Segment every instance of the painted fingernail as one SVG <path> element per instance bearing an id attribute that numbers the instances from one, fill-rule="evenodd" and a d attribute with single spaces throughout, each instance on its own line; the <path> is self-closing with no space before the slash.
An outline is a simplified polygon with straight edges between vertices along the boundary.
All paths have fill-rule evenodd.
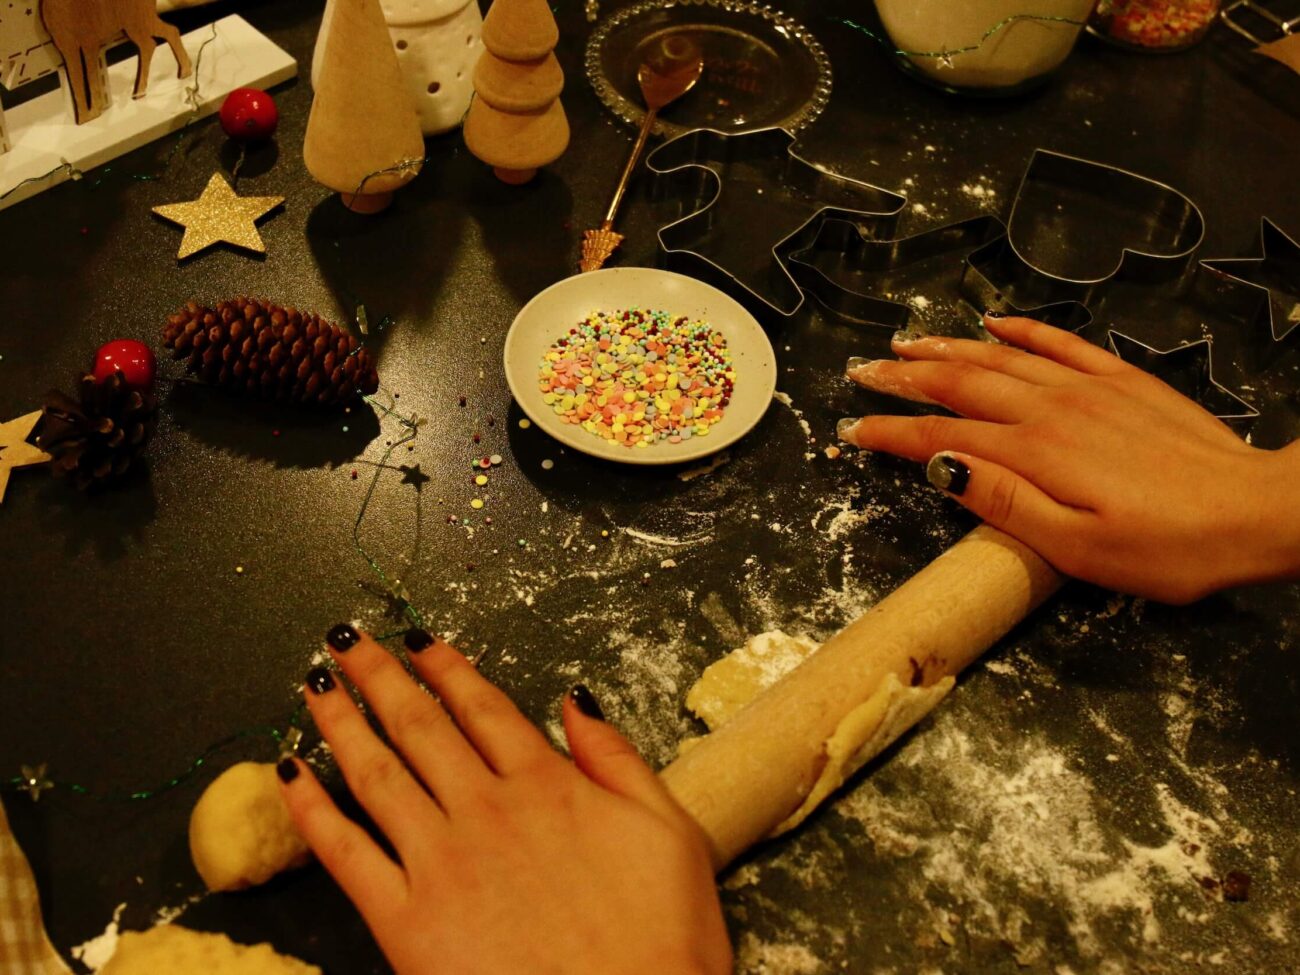
<path id="1" fill-rule="evenodd" d="M 404 645 L 409 652 L 418 653 L 426 649 L 435 642 L 435 638 L 424 629 L 416 627 L 408 630 L 404 636 Z"/>
<path id="2" fill-rule="evenodd" d="M 837 422 L 836 433 L 838 438 L 843 441 L 849 440 L 853 431 L 861 420 L 858 418 L 843 418 Z"/>
<path id="3" fill-rule="evenodd" d="M 954 457 L 944 454 L 937 454 L 928 461 L 926 470 L 927 478 L 933 486 L 957 496 L 962 495 L 969 483 L 970 471 L 967 465 Z"/>
<path id="4" fill-rule="evenodd" d="M 316 667 L 309 670 L 305 678 L 305 684 L 312 692 L 318 695 L 323 694 L 333 689 L 336 685 L 333 675 L 325 667 Z"/>
<path id="5" fill-rule="evenodd" d="M 847 374 L 851 375 L 859 369 L 869 364 L 872 360 L 862 357 L 855 356 L 848 359 L 846 363 L 845 370 Z"/>
<path id="6" fill-rule="evenodd" d="M 605 717 L 601 708 L 589 688 L 582 684 L 577 684 L 572 687 L 569 693 L 571 698 L 580 711 L 585 715 L 594 719 L 604 721 Z"/>
<path id="7" fill-rule="evenodd" d="M 332 648 L 339 652 L 345 652 L 358 642 L 360 638 L 358 633 L 350 624 L 340 623 L 329 630 L 326 636 L 326 640 Z"/>
<path id="8" fill-rule="evenodd" d="M 283 758 L 276 764 L 276 772 L 281 781 L 287 784 L 295 780 L 299 773 L 298 765 L 291 758 Z"/>
<path id="9" fill-rule="evenodd" d="M 1007 317 L 1006 313 L 1002 311 L 993 309 L 985 310 L 984 317 L 986 318 L 999 319 Z"/>

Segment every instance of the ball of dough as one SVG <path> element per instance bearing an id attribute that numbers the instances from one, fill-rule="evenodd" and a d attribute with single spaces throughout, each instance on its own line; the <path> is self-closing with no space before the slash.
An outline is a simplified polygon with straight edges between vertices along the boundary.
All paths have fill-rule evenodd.
<path id="1" fill-rule="evenodd" d="M 232 766 L 211 783 L 194 806 L 189 825 L 189 843 L 195 867 L 209 889 L 215 891 L 237 890 L 264 883 L 277 873 L 305 864 L 310 857 L 309 849 L 296 830 L 281 796 L 274 767 L 270 764 L 246 762 Z"/>
<path id="2" fill-rule="evenodd" d="M 267 943 L 250 946 L 235 943 L 222 934 L 199 932 L 173 925 L 161 925 L 145 932 L 126 932 L 121 935 L 116 950 L 107 964 L 99 971 L 99 975 L 156 975 L 190 973 L 206 975 L 322 975 L 321 969 L 291 957 L 279 955 Z"/>

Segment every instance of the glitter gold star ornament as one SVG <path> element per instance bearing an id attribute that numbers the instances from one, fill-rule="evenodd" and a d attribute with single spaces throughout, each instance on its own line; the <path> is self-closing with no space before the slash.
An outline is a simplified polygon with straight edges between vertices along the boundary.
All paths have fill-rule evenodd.
<path id="1" fill-rule="evenodd" d="M 0 502 L 3 501 L 10 473 L 13 469 L 47 462 L 51 459 L 51 455 L 28 443 L 26 439 L 42 415 L 37 411 L 0 424 Z"/>
<path id="2" fill-rule="evenodd" d="M 182 260 L 217 243 L 226 243 L 260 254 L 265 254 L 266 248 L 255 225 L 256 221 L 283 204 L 284 197 L 240 197 L 220 173 L 214 173 L 201 196 L 197 200 L 153 207 L 154 213 L 186 228 L 177 258 Z"/>

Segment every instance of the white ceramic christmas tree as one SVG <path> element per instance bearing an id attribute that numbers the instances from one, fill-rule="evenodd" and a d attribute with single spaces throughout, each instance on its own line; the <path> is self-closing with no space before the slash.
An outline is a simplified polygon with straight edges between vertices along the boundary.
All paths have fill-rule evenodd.
<path id="1" fill-rule="evenodd" d="M 476 0 L 381 0 L 382 9 L 399 65 L 426 136 L 446 132 L 460 125 L 473 96 L 472 76 L 474 66 L 482 50 L 482 17 Z M 317 50 L 330 28 L 335 0 L 328 0 L 317 45 Z M 316 86 L 318 67 L 314 61 L 312 68 L 312 82 Z"/>

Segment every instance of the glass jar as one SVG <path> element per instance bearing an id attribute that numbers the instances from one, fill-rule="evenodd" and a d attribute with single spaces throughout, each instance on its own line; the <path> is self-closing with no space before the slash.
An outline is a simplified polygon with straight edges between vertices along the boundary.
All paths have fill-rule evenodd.
<path id="1" fill-rule="evenodd" d="M 1128 49 L 1146 52 L 1171 52 L 1184 50 L 1199 42 L 1206 34 L 1219 14 L 1220 0 L 1100 0 L 1089 22 L 1089 33 Z"/>

